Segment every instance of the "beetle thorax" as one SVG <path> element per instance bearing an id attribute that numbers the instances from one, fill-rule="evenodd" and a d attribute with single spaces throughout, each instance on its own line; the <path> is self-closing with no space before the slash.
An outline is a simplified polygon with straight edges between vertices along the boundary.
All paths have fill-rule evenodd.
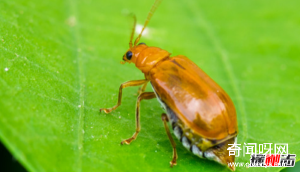
<path id="1" fill-rule="evenodd" d="M 149 47 L 146 45 L 142 44 L 132 48 L 131 50 L 133 54 L 133 56 L 131 60 L 134 64 L 135 62 L 136 67 L 140 69 L 143 73 L 147 75 L 148 72 L 159 62 L 164 60 L 169 57 L 170 53 L 165 50 L 155 47 Z"/>

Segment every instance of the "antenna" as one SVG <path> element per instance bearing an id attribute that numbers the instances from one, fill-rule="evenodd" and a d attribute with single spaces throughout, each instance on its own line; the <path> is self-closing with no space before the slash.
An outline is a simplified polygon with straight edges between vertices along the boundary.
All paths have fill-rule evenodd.
<path id="1" fill-rule="evenodd" d="M 162 0 L 156 0 L 151 8 L 150 12 L 148 14 L 147 18 L 145 22 L 142 30 L 138 37 L 136 39 L 134 43 L 134 46 L 138 43 L 140 39 L 145 28 L 149 22 L 153 14 L 159 5 Z M 130 43 L 131 45 L 133 44 L 131 43 Z M 132 33 L 132 35 L 131 38 L 133 35 Z"/>
<path id="2" fill-rule="evenodd" d="M 129 43 L 130 48 L 132 48 L 132 42 L 135 30 L 136 26 L 136 16 L 133 14 L 131 14 L 133 18 L 134 21 L 132 30 L 130 38 L 130 42 Z"/>

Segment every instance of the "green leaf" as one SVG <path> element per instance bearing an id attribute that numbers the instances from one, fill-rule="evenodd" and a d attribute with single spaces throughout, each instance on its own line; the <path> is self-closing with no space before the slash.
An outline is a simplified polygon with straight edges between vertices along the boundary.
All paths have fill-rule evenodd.
<path id="1" fill-rule="evenodd" d="M 132 19 L 123 14 L 131 12 L 137 15 L 139 26 L 143 24 L 154 0 L 145 2 L 135 0 L 125 1 L 43 1 L 1 0 L 0 6 L 0 139 L 20 162 L 30 171 L 181 171 L 229 171 L 227 168 L 211 161 L 200 159 L 184 149 L 180 142 L 176 140 L 178 153 L 178 165 L 172 169 L 168 166 L 172 155 L 172 150 L 161 120 L 162 109 L 156 100 L 142 101 L 141 106 L 141 123 L 142 129 L 136 141 L 129 145 L 120 146 L 120 141 L 131 136 L 135 130 L 135 105 L 137 88 L 126 88 L 123 92 L 123 101 L 121 106 L 110 115 L 99 113 L 99 108 L 110 107 L 116 104 L 119 85 L 128 80 L 143 79 L 143 74 L 131 64 L 121 65 L 119 62 L 128 48 Z M 300 105 L 300 78 L 299 74 L 300 64 L 300 24 L 299 1 L 293 0 L 288 2 L 284 1 L 259 0 L 247 1 L 222 0 L 212 1 L 175 1 L 165 0 L 158 8 L 149 24 L 147 32 L 141 40 L 149 45 L 163 48 L 175 55 L 186 55 L 198 65 L 226 90 L 233 100 L 237 109 L 239 131 L 238 144 L 251 143 L 288 143 L 289 153 L 297 154 L 298 161 L 300 153 L 299 117 Z M 252 168 L 238 167 L 237 171 L 278 171 L 282 168 Z M 249 162 L 249 156 L 241 156 L 235 162 Z"/>

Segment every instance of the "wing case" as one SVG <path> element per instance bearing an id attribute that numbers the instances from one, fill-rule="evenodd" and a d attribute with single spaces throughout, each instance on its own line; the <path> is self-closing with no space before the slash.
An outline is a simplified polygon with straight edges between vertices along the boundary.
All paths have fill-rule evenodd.
<path id="1" fill-rule="evenodd" d="M 194 63 L 184 56 L 178 56 L 169 58 L 157 64 L 149 73 L 149 78 L 154 90 L 161 100 L 163 102 L 173 110 L 181 121 L 199 135 L 205 138 L 212 139 L 223 139 L 229 135 L 237 132 L 237 125 L 236 112 L 232 101 L 225 91 Z"/>

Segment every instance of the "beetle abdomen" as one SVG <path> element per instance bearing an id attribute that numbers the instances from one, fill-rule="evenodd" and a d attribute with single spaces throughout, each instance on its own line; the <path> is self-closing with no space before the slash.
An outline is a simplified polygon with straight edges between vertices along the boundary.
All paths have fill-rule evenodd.
<path id="1" fill-rule="evenodd" d="M 153 90 L 157 97 L 157 99 L 166 112 L 170 123 L 174 132 L 174 135 L 178 138 L 185 148 L 191 152 L 198 157 L 207 159 L 212 160 L 224 165 L 229 165 L 226 163 L 233 162 L 234 162 L 234 156 L 229 156 L 227 148 L 228 144 L 232 144 L 236 141 L 236 137 L 234 137 L 230 139 L 208 148 L 206 150 L 202 150 L 203 145 L 208 144 L 207 142 L 211 142 L 211 145 L 218 142 L 215 140 L 208 140 L 199 136 L 194 133 L 180 121 L 175 112 L 165 103 L 164 103 L 156 93 L 154 89 Z"/>
<path id="2" fill-rule="evenodd" d="M 182 128 L 179 124 L 181 123 L 178 118 L 174 111 L 171 109 L 163 102 L 161 100 L 157 95 L 154 89 L 153 89 L 157 97 L 157 99 L 161 105 L 166 111 L 168 118 L 173 130 L 174 134 L 180 141 L 186 149 L 187 149 L 197 156 L 201 157 L 201 158 L 205 157 L 203 155 L 203 151 L 195 144 L 182 132 L 184 131 Z"/>
<path id="3" fill-rule="evenodd" d="M 229 139 L 205 150 L 201 150 L 201 146 L 203 145 L 205 141 L 214 142 L 214 141 L 207 140 L 195 134 L 189 130 L 185 129 L 181 122 L 177 117 L 175 113 L 165 104 L 162 102 L 166 108 L 167 116 L 168 114 L 169 121 L 172 126 L 173 132 L 174 130 L 174 135 L 178 138 L 185 148 L 191 152 L 198 157 L 207 159 L 212 160 L 224 165 L 228 165 L 227 163 L 233 162 L 234 160 L 234 156 L 229 157 L 229 153 L 227 149 L 228 148 L 228 144 L 232 144 L 236 141 L 236 137 Z"/>
<path id="4" fill-rule="evenodd" d="M 193 143 L 191 139 L 190 139 L 185 135 L 189 135 L 191 133 L 184 133 L 183 134 L 184 130 L 181 126 L 179 120 L 176 115 L 169 107 L 165 105 L 166 106 L 166 110 L 169 120 L 170 123 L 174 132 L 174 134 L 180 141 L 186 149 L 190 151 L 197 156 L 203 158 L 203 151 L 195 144 L 197 143 Z"/>

